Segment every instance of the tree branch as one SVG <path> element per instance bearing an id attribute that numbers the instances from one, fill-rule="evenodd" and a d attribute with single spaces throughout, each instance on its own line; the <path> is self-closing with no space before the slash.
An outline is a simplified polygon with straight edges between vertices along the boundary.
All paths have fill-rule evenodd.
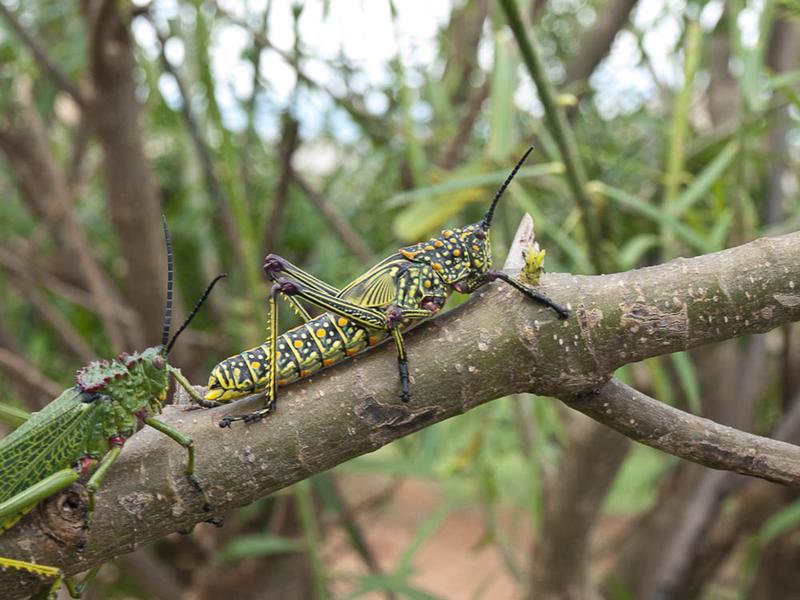
<path id="1" fill-rule="evenodd" d="M 278 411 L 263 422 L 222 431 L 216 425 L 224 414 L 246 412 L 261 403 L 257 398 L 206 411 L 187 411 L 185 407 L 167 407 L 163 418 L 196 440 L 198 477 L 204 482 L 218 512 L 237 507 L 492 399 L 521 391 L 564 398 L 570 405 L 622 431 L 626 435 L 688 459 L 800 486 L 800 447 L 746 434 L 662 405 L 609 378 L 617 367 L 649 357 L 738 336 L 766 331 L 800 318 L 800 232 L 781 237 L 761 239 L 731 250 L 624 273 L 602 276 L 545 275 L 541 292 L 573 309 L 573 317 L 560 322 L 551 311 L 526 302 L 512 289 L 495 284 L 464 305 L 412 331 L 407 335 L 412 381 L 412 401 L 405 405 L 398 401 L 399 386 L 393 347 L 383 346 L 281 391 Z M 97 496 L 97 505 L 82 553 L 75 550 L 81 527 L 55 529 L 47 511 L 59 498 L 50 499 L 0 538 L 0 555 L 60 565 L 70 574 L 207 518 L 201 499 L 184 477 L 185 451 L 152 429 L 134 435 Z M 12 598 L 32 590 L 23 588 L 14 573 L 0 573 L 0 587 Z"/>
<path id="2" fill-rule="evenodd" d="M 77 85 L 72 82 L 60 69 L 51 57 L 44 44 L 36 37 L 22 26 L 14 13 L 6 7 L 4 3 L 0 1 L 0 15 L 28 48 L 44 71 L 58 87 L 71 96 L 79 107 L 85 108 L 86 101 Z"/>
<path id="3" fill-rule="evenodd" d="M 800 447 L 738 430 L 674 408 L 655 400 L 617 380 L 613 379 L 598 390 L 562 399 L 570 406 L 605 424 L 630 438 L 687 460 L 713 468 L 732 471 L 800 488 Z"/>

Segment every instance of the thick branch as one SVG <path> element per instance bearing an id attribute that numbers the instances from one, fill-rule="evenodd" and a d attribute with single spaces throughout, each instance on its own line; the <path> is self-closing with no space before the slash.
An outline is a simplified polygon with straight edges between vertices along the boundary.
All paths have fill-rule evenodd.
<path id="1" fill-rule="evenodd" d="M 513 290 L 496 284 L 469 303 L 407 334 L 412 380 L 412 401 L 405 405 L 398 401 L 399 387 L 393 347 L 385 346 L 281 391 L 278 411 L 261 423 L 221 431 L 216 424 L 223 414 L 247 412 L 259 403 L 255 399 L 208 411 L 169 407 L 163 417 L 196 440 L 198 475 L 208 489 L 218 512 L 239 506 L 492 399 L 522 391 L 568 398 L 571 404 L 601 420 L 623 414 L 629 423 L 624 433 L 678 455 L 778 481 L 800 483 L 800 448 L 745 434 L 661 406 L 614 382 L 604 385 L 614 370 L 623 364 L 732 337 L 765 331 L 800 318 L 800 232 L 777 238 L 766 238 L 731 250 L 626 273 L 595 277 L 554 274 L 543 278 L 542 292 L 573 309 L 573 317 L 561 322 L 549 311 L 525 301 Z M 151 429 L 133 437 L 101 489 L 84 552 L 75 552 L 76 533 L 57 544 L 52 524 L 45 525 L 39 509 L 0 538 L 0 555 L 62 565 L 69 574 L 205 519 L 201 499 L 182 475 L 186 455 L 180 447 Z M 0 588 L 23 593 L 13 575 L 0 574 Z M 753 451 L 749 460 L 738 459 L 735 450 L 743 439 Z M 648 408 L 646 412 L 625 413 L 627 404 L 636 402 Z M 643 428 L 649 414 L 657 416 L 658 429 Z M 599 388 L 606 397 L 587 393 Z"/>

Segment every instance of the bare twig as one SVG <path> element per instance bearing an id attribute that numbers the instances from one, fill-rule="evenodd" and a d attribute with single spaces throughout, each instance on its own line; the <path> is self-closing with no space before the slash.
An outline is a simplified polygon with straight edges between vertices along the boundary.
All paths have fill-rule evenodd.
<path id="1" fill-rule="evenodd" d="M 203 135 L 190 103 L 190 96 L 182 76 L 169 60 L 165 51 L 167 40 L 149 13 L 144 13 L 154 32 L 159 42 L 159 57 L 164 71 L 172 77 L 176 84 L 181 102 L 180 113 L 182 117 L 198 158 L 204 177 L 208 194 L 219 217 L 229 245 L 239 264 L 246 264 L 247 260 L 230 206 L 230 201 L 225 192 L 216 171 L 211 151 Z"/>
<path id="2" fill-rule="evenodd" d="M 26 260 L 10 249 L 0 246 L 0 266 L 6 269 L 16 277 L 41 286 L 66 300 L 91 310 L 97 310 L 94 297 L 84 290 L 64 281 L 56 274 L 34 260 L 32 256 Z M 112 304 L 112 314 L 122 327 L 134 328 L 138 322 L 136 314 L 127 306 L 123 304 Z"/>
<path id="3" fill-rule="evenodd" d="M 30 50 L 36 60 L 56 85 L 72 97 L 76 104 L 82 107 L 86 107 L 86 102 L 80 90 L 60 69 L 52 59 L 44 44 L 35 36 L 23 27 L 14 13 L 7 8 L 4 3 L 0 1 L 0 13 L 10 27 Z"/>
<path id="4" fill-rule="evenodd" d="M 616 380 L 612 380 L 594 392 L 561 398 L 569 405 L 632 439 L 691 461 L 710 467 L 758 477 L 779 483 L 800 487 L 800 447 L 748 433 L 684 412 L 657 401 Z"/>
<path id="5" fill-rule="evenodd" d="M 292 170 L 294 180 L 303 191 L 320 215 L 328 224 L 355 256 L 359 258 L 364 264 L 373 264 L 377 258 L 361 237 L 339 213 L 332 209 L 326 201 L 301 174 Z"/>
<path id="6" fill-rule="evenodd" d="M 438 166 L 445 170 L 450 170 L 459 162 L 468 142 L 475 124 L 485 101 L 488 97 L 491 89 L 491 81 L 488 79 L 470 95 L 465 112 L 458 124 L 456 135 L 451 138 L 438 162 Z"/>
<path id="7" fill-rule="evenodd" d="M 67 256 L 70 261 L 66 270 L 73 271 L 77 262 L 83 281 L 93 296 L 96 308 L 115 351 L 121 351 L 127 346 L 125 338 L 112 314 L 113 299 L 119 297 L 111 282 L 102 269 L 85 234 L 71 208 L 67 183 L 63 172 L 58 166 L 50 150 L 45 127 L 32 105 L 32 98 L 21 89 L 13 109 L 6 112 L 6 121 L 0 133 L 0 147 L 16 175 L 23 195 L 46 223 L 58 217 L 63 228 L 62 239 L 65 243 Z M 139 341 L 134 334 L 126 341 Z"/>
<path id="8" fill-rule="evenodd" d="M 30 410 L 39 410 L 55 398 L 63 391 L 61 387 L 43 374 L 30 363 L 15 353 L 5 348 L 0 347 L 0 367 L 8 376 L 30 392 L 34 392 L 34 396 L 28 404 Z"/>
<path id="9" fill-rule="evenodd" d="M 617 34 L 624 26 L 638 0 L 612 0 L 603 7 L 591 29 L 582 35 L 580 47 L 566 66 L 566 75 L 563 83 L 565 87 L 575 82 L 587 80 L 601 61 L 608 53 Z"/>
<path id="10" fill-rule="evenodd" d="M 288 191 L 294 175 L 291 163 L 295 152 L 299 144 L 299 122 L 286 110 L 283 115 L 283 125 L 279 150 L 280 166 L 280 176 L 273 195 L 272 208 L 264 229 L 262 248 L 265 253 L 272 251 L 275 247 L 278 233 L 282 225 L 282 219 L 285 206 L 288 200 Z"/>
<path id="11" fill-rule="evenodd" d="M 91 107 L 86 113 L 87 119 L 98 139 L 103 152 L 103 170 L 111 218 L 125 263 L 125 292 L 141 320 L 140 334 L 146 344 L 158 340 L 164 305 L 163 282 L 166 278 L 166 259 L 160 224 L 161 206 L 148 161 L 145 155 L 139 119 L 141 108 L 137 95 L 137 79 L 134 74 L 135 60 L 124 5 L 110 0 L 83 0 L 83 6 L 88 39 L 89 69 L 91 89 Z"/>

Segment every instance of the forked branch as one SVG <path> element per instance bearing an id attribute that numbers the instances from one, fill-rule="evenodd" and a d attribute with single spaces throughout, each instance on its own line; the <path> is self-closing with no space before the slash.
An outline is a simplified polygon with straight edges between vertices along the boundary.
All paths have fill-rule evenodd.
<path id="1" fill-rule="evenodd" d="M 592 277 L 550 273 L 542 279 L 542 292 L 573 310 L 570 319 L 560 322 L 553 312 L 528 302 L 508 286 L 494 285 L 468 303 L 407 335 L 412 379 L 412 402 L 400 403 L 394 348 L 380 348 L 290 387 L 282 395 L 276 413 L 259 423 L 220 431 L 216 424 L 225 413 L 241 413 L 258 406 L 258 399 L 245 400 L 235 406 L 203 411 L 170 406 L 163 419 L 194 438 L 197 451 L 197 474 L 207 487 L 218 513 L 240 506 L 413 432 L 501 396 L 522 391 L 554 396 L 630 437 L 703 464 L 800 486 L 800 448 L 733 430 L 658 403 L 610 379 L 618 367 L 654 356 L 748 334 L 760 333 L 800 319 L 800 232 L 786 236 L 762 239 L 731 250 L 619 274 Z M 184 472 L 185 451 L 153 430 L 134 435 L 97 496 L 98 505 L 82 552 L 77 552 L 72 534 L 56 534 L 47 510 L 37 510 L 0 538 L 0 555 L 58 565 L 70 574 L 131 550 L 136 546 L 207 519 L 200 495 L 186 483 Z M 31 592 L 10 573 L 0 573 L 0 587 L 12 598 Z"/>

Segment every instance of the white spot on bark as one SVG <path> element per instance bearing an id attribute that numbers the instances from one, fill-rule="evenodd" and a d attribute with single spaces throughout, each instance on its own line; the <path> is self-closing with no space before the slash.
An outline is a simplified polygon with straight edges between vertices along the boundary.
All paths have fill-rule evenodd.
<path id="1" fill-rule="evenodd" d="M 790 308 L 797 307 L 800 303 L 800 296 L 794 295 L 778 294 L 772 295 L 776 301 L 782 305 Z"/>

